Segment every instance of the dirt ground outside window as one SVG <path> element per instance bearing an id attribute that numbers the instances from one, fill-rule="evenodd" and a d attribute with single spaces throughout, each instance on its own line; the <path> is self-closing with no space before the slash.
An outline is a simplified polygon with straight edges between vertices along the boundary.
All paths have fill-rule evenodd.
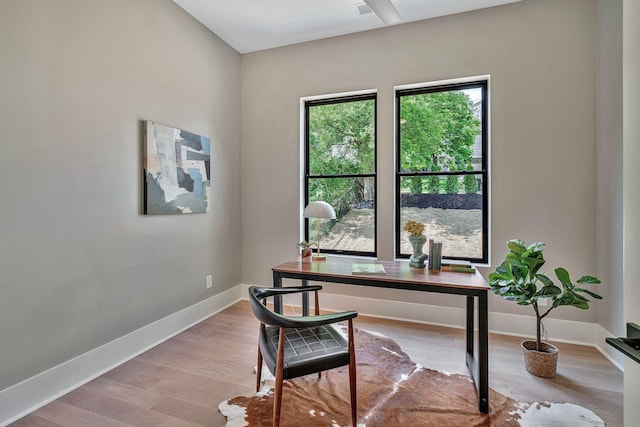
<path id="1" fill-rule="evenodd" d="M 482 246 L 482 210 L 447 209 L 407 207 L 401 210 L 401 220 L 402 226 L 408 219 L 424 223 L 426 236 L 443 242 L 443 256 L 448 256 L 480 258 Z M 341 218 L 327 235 L 322 237 L 321 244 L 322 248 L 361 251 L 373 251 L 373 209 L 351 209 L 346 215 Z M 401 240 L 401 253 L 411 254 L 411 246 L 404 231 Z"/>

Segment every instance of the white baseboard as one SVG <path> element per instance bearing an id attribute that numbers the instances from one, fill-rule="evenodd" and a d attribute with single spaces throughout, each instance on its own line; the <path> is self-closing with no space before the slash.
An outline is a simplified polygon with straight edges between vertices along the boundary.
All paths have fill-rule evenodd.
<path id="1" fill-rule="evenodd" d="M 608 337 L 614 337 L 615 335 L 598 325 L 597 334 L 597 340 L 595 346 L 603 355 L 621 371 L 624 372 L 624 357 L 623 353 L 622 353 L 606 343 L 605 339 Z"/>
<path id="2" fill-rule="evenodd" d="M 0 426 L 6 426 L 24 416 L 183 331 L 242 299 L 247 299 L 248 285 L 238 285 L 230 289 L 175 313 L 12 386 L 0 392 Z M 324 293 L 322 299 L 323 309 L 339 311 L 354 309 L 362 315 L 458 328 L 465 328 L 465 309 L 397 301 Z M 603 338 L 613 335 L 597 324 L 554 319 L 548 319 L 545 323 L 554 341 L 594 346 L 617 367 L 622 370 L 623 363 L 622 355 L 609 349 Z M 528 316 L 489 312 L 489 332 L 526 337 L 532 336 L 535 320 Z M 292 300 L 291 304 L 285 299 L 285 304 L 300 307 Z"/>
<path id="3" fill-rule="evenodd" d="M 375 317 L 429 324 L 464 329 L 466 320 L 466 309 L 398 301 L 386 300 L 364 297 L 325 293 L 322 296 L 322 308 L 333 311 L 356 310 L 359 314 Z M 591 346 L 597 349 L 617 367 L 622 370 L 622 357 L 606 349 L 604 337 L 612 335 L 595 323 L 582 322 L 567 320 L 547 318 L 544 322 L 551 341 Z M 493 312 L 489 312 L 489 329 L 491 333 L 530 338 L 535 337 L 535 318 L 530 316 Z M 285 304 L 299 307 L 299 299 L 285 299 Z M 242 291 L 243 299 L 247 298 L 248 285 L 243 285 Z"/>
<path id="4" fill-rule="evenodd" d="M 597 324 L 592 323 L 550 318 L 545 318 L 543 323 L 548 335 L 548 340 L 552 341 L 591 346 L 595 346 L 597 334 Z M 535 338 L 535 316 L 530 316 L 489 312 L 489 321 L 490 331 L 494 333 L 529 338 Z"/>
<path id="5" fill-rule="evenodd" d="M 243 287 L 239 285 L 150 324 L 108 343 L 25 380 L 6 389 L 0 391 L 0 426 L 5 426 L 67 393 L 183 331 L 240 300 L 243 295 Z"/>

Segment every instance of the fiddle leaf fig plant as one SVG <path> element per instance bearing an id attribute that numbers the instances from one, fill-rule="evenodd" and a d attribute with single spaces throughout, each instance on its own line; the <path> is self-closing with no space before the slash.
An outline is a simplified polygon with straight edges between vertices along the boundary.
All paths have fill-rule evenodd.
<path id="1" fill-rule="evenodd" d="M 541 340 L 542 320 L 554 309 L 561 306 L 571 306 L 581 309 L 589 309 L 589 300 L 584 294 L 596 299 L 603 299 L 600 295 L 582 287 L 583 285 L 598 284 L 602 282 L 595 277 L 586 275 L 577 280 L 574 285 L 567 270 L 561 267 L 555 269 L 555 274 L 561 286 L 556 285 L 548 276 L 540 272 L 541 267 L 545 264 L 543 253 L 546 244 L 538 241 L 527 246 L 523 241 L 515 239 L 508 242 L 507 246 L 510 251 L 502 262 L 493 273 L 489 274 L 489 284 L 493 292 L 507 300 L 515 301 L 518 305 L 532 305 L 536 316 L 536 350 L 541 351 Z M 546 311 L 542 312 L 538 303 L 540 298 L 551 298 L 552 304 Z"/>

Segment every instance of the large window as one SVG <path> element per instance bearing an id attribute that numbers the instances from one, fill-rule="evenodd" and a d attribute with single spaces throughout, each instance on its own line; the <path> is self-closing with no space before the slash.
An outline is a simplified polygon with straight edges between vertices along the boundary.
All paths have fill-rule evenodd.
<path id="1" fill-rule="evenodd" d="M 477 81 L 468 83 L 443 85 L 396 90 L 397 124 L 396 207 L 396 256 L 402 258 L 411 255 L 411 247 L 403 230 L 404 225 L 409 219 L 424 223 L 427 237 L 443 243 L 442 253 L 445 258 L 480 263 L 488 263 L 488 182 L 487 81 Z"/>
<path id="2" fill-rule="evenodd" d="M 376 93 L 355 96 L 308 101 L 305 102 L 305 162 L 304 171 L 305 205 L 314 201 L 325 201 L 334 207 L 337 219 L 333 221 L 322 221 L 321 226 L 321 252 L 351 255 L 376 256 Z M 312 242 L 317 240 L 315 219 L 305 219 L 305 240 Z"/>

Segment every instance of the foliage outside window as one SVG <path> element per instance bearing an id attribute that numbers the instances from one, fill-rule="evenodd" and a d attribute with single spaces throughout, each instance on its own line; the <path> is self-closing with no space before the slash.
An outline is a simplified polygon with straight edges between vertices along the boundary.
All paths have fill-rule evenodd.
<path id="1" fill-rule="evenodd" d="M 453 84 L 396 90 L 397 127 L 396 214 L 396 257 L 408 257 L 411 253 L 411 247 L 402 228 L 407 221 L 414 220 L 426 224 L 425 234 L 429 237 L 443 242 L 443 256 L 450 259 L 458 259 L 481 263 L 488 263 L 488 239 L 487 96 L 487 81 L 479 81 L 469 83 Z"/>
<path id="2" fill-rule="evenodd" d="M 323 221 L 321 225 L 321 252 L 376 256 L 376 94 L 369 94 L 348 97 L 308 101 L 305 104 L 305 205 L 311 202 L 321 200 L 330 204 L 335 208 L 337 220 L 333 221 Z M 310 219 L 305 222 L 305 240 L 316 241 L 316 220 Z"/>

